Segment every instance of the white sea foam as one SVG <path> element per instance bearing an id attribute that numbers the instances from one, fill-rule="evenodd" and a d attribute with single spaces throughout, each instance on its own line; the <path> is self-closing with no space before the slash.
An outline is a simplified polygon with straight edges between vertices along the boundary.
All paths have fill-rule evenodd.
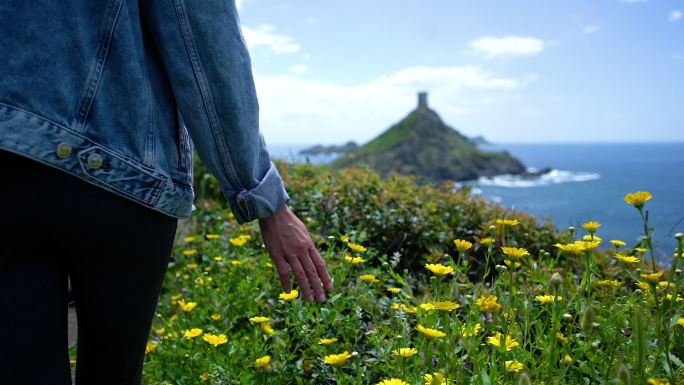
<path id="1" fill-rule="evenodd" d="M 591 181 L 600 179 L 601 174 L 590 172 L 555 170 L 555 169 L 547 173 L 537 176 L 502 175 L 491 177 L 482 177 L 478 179 L 477 184 L 484 186 L 491 186 L 517 188 L 521 188 L 543 186 L 554 184 Z"/>

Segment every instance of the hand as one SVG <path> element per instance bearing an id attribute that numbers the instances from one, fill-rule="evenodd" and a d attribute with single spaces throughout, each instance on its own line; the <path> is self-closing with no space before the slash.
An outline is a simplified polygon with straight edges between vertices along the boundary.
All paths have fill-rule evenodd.
<path id="1" fill-rule="evenodd" d="M 328 273 L 323 259 L 318 252 L 306 227 L 290 209 L 286 203 L 274 213 L 265 218 L 259 219 L 259 224 L 263 241 L 277 268 L 283 290 L 287 293 L 291 292 L 290 271 L 293 272 L 303 293 L 305 300 L 310 301 L 316 300 L 323 303 L 326 299 L 324 290 L 330 292 L 332 288 L 332 282 Z"/>

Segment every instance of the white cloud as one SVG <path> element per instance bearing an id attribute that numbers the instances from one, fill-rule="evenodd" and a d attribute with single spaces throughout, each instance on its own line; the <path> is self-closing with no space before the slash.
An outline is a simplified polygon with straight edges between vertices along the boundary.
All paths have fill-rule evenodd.
<path id="1" fill-rule="evenodd" d="M 669 15 L 668 20 L 671 22 L 676 22 L 682 19 L 683 16 L 684 18 L 684 13 L 680 10 L 672 10 Z"/>
<path id="2" fill-rule="evenodd" d="M 439 113 L 447 124 L 454 125 L 462 122 L 463 118 L 491 114 L 492 106 L 502 98 L 536 80 L 536 76 L 510 77 L 498 76 L 476 66 L 431 67 L 416 66 L 403 69 L 362 84 L 344 85 L 329 81 L 308 79 L 297 76 L 265 76 L 255 73 L 260 109 L 260 124 L 268 143 L 340 143 L 352 139 L 363 142 L 370 139 L 403 117 L 415 107 L 417 91 L 429 91 L 429 105 Z"/>
<path id="3" fill-rule="evenodd" d="M 299 64 L 291 67 L 290 66 L 290 71 L 294 73 L 299 74 L 305 73 L 308 69 L 307 65 Z"/>
<path id="4" fill-rule="evenodd" d="M 237 9 L 241 9 L 243 5 L 247 0 L 235 0 Z"/>
<path id="5" fill-rule="evenodd" d="M 583 28 L 583 32 L 586 33 L 595 33 L 600 31 L 601 29 L 601 27 L 597 25 L 588 25 Z"/>
<path id="6" fill-rule="evenodd" d="M 469 46 L 487 59 L 499 57 L 516 56 L 530 56 L 535 55 L 543 51 L 545 44 L 543 40 L 532 37 L 516 36 L 494 37 L 489 36 L 470 41 Z"/>
<path id="7" fill-rule="evenodd" d="M 242 27 L 242 31 L 248 48 L 252 49 L 258 46 L 265 46 L 269 48 L 271 52 L 277 55 L 280 54 L 294 53 L 299 52 L 301 48 L 299 44 L 293 41 L 291 37 L 284 35 L 277 34 L 273 32 L 275 28 L 271 25 L 263 24 L 255 29 L 245 26 Z"/>

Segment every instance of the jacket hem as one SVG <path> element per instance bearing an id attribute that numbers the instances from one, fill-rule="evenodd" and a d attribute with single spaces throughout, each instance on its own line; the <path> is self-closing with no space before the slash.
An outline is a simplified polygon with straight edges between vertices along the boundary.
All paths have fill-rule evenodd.
<path id="1" fill-rule="evenodd" d="M 10 151 L 66 172 L 90 183 L 149 208 L 175 218 L 186 219 L 190 217 L 194 198 L 192 187 L 177 183 L 169 176 L 159 170 L 148 167 L 139 162 L 117 152 L 92 140 L 86 136 L 32 113 L 0 102 L 0 148 Z M 68 154 L 62 153 L 60 158 L 57 150 L 58 146 L 69 148 Z"/>

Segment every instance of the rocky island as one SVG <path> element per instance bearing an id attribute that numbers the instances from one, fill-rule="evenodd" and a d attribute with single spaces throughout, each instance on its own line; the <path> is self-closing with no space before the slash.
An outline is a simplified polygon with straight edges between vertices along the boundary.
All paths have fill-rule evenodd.
<path id="1" fill-rule="evenodd" d="M 488 177 L 505 174 L 518 175 L 527 175 L 526 167 L 518 160 L 506 152 L 491 152 L 480 150 L 472 140 L 445 124 L 437 113 L 428 107 L 427 93 L 421 91 L 418 95 L 418 106 L 403 119 L 366 144 L 341 156 L 332 163 L 333 168 L 341 168 L 356 165 L 365 165 L 375 170 L 383 177 L 393 173 L 417 175 L 435 181 L 451 180 L 456 181 L 474 180 L 480 177 Z"/>

